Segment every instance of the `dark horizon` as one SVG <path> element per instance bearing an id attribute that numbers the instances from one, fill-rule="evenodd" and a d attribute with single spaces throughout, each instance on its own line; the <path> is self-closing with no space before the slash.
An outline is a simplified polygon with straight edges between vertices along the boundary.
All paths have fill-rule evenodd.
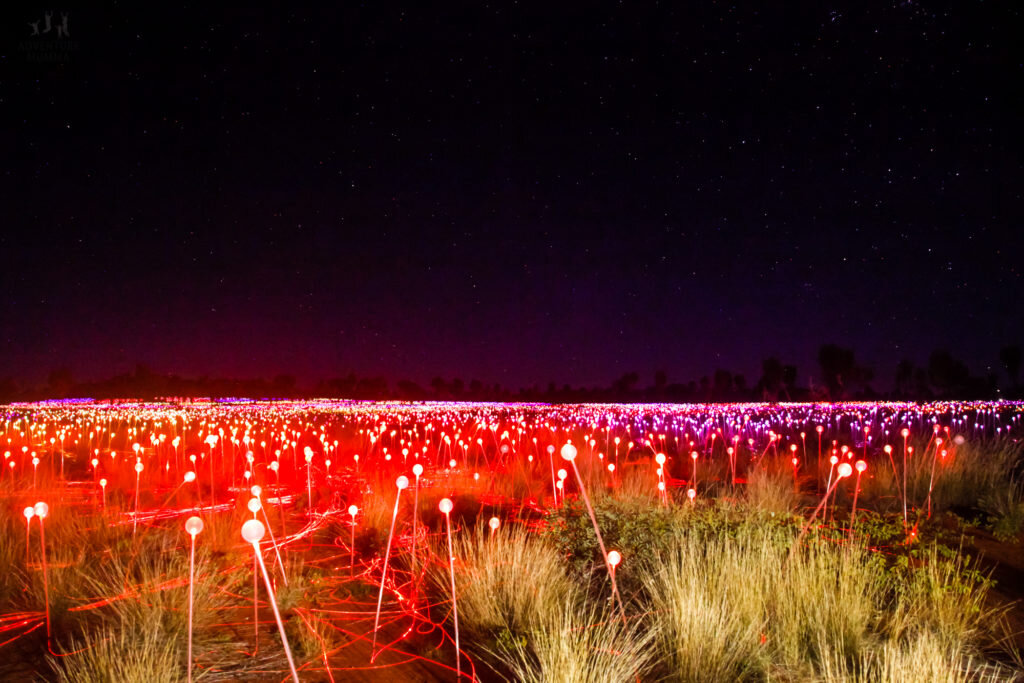
<path id="1" fill-rule="evenodd" d="M 958 399 L 1024 399 L 1020 377 L 1022 350 L 1019 346 L 1004 347 L 999 353 L 1003 374 L 973 375 L 965 364 L 945 350 L 933 350 L 926 365 L 920 367 L 905 359 L 897 366 L 892 383 L 878 380 L 873 369 L 858 362 L 854 350 L 827 343 L 818 350 L 817 382 L 813 373 L 804 377 L 796 365 L 785 363 L 774 357 L 763 359 L 759 374 L 750 377 L 723 367 L 697 378 L 672 378 L 662 369 L 648 377 L 633 370 L 602 384 L 578 385 L 538 382 L 513 386 L 484 382 L 477 378 L 433 376 L 429 381 L 353 373 L 307 381 L 287 373 L 269 377 L 233 377 L 222 375 L 183 376 L 179 374 L 159 372 L 141 363 L 134 370 L 103 378 L 83 380 L 67 367 L 50 372 L 45 383 L 32 385 L 9 378 L 0 378 L 0 403 L 7 402 L 75 398 L 114 399 L 176 397 L 236 397 L 274 399 L 314 397 L 371 400 L 422 400 L 582 402 L 791 402 L 884 399 L 920 401 Z"/>
<path id="2" fill-rule="evenodd" d="M 2 31 L 0 73 L 12 125 L 5 156 L 0 313 L 0 379 L 37 387 L 62 367 L 79 380 L 97 381 L 145 366 L 162 375 L 263 378 L 292 374 L 301 386 L 352 373 L 427 384 L 436 376 L 508 386 L 605 386 L 633 370 L 646 382 L 657 370 L 682 383 L 728 368 L 755 384 L 765 357 L 796 366 L 802 387 L 816 374 L 818 347 L 830 341 L 855 352 L 858 364 L 873 370 L 875 391 L 888 392 L 901 359 L 926 367 L 933 349 L 946 349 L 976 377 L 996 376 L 1008 386 L 999 351 L 1024 341 L 1021 205 L 1024 172 L 1017 88 L 1024 69 L 1012 50 L 1020 8 L 1004 3 L 927 6 L 912 2 L 874 3 L 834 10 L 811 3 L 768 8 L 460 7 L 447 14 L 394 4 L 314 10 L 222 10 L 200 6 L 69 10 L 63 40 L 31 33 L 44 11 L 20 7 Z"/>

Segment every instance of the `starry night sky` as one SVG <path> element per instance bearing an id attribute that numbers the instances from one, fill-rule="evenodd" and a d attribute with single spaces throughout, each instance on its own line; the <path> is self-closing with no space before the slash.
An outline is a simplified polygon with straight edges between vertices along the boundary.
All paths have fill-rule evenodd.
<path id="1" fill-rule="evenodd" d="M 291 372 L 305 382 L 352 372 L 427 382 L 435 374 L 520 386 L 536 383 L 603 385 L 630 369 L 647 385 L 656 369 L 681 382 L 727 367 L 756 381 L 762 357 L 799 365 L 801 385 L 817 374 L 816 351 L 826 341 L 852 348 L 884 389 L 904 356 L 924 364 L 933 348 L 948 348 L 976 373 L 997 372 L 999 346 L 1022 341 L 1022 60 L 1013 47 L 1020 11 L 1017 2 L 857 3 L 644 4 L 474 3 L 438 9 L 371 2 L 330 10 L 212 10 L 207 7 L 70 9 L 68 43 L 41 47 L 31 28 L 46 8 L 4 9 L 0 106 L 4 111 L 0 375 L 37 382 L 62 365 L 81 379 L 97 379 L 144 364 L 159 372 L 255 377 Z"/>

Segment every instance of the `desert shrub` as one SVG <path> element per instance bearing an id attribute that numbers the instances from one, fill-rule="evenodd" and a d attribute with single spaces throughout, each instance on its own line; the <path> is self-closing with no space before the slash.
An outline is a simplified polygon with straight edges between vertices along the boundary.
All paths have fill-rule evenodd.
<path id="1" fill-rule="evenodd" d="M 800 495 L 794 484 L 792 470 L 776 467 L 758 467 L 750 473 L 744 499 L 748 506 L 770 513 L 781 515 L 788 515 L 793 513 L 798 507 L 800 503 Z"/>
<path id="2" fill-rule="evenodd" d="M 48 655 L 47 660 L 57 681 L 64 683 L 109 683 L 114 680 L 120 683 L 175 683 L 183 679 L 185 661 L 177 638 L 169 638 L 153 623 L 146 628 L 134 629 L 113 625 L 94 632 L 87 632 L 79 639 L 73 638 L 68 646 L 69 653 L 59 657 Z M 204 672 L 196 670 L 193 674 L 193 680 L 202 680 Z"/>
<path id="3" fill-rule="evenodd" d="M 593 681 L 626 682 L 642 678 L 649 670 L 654 658 L 654 652 L 649 646 L 654 636 L 653 631 L 641 620 L 624 622 L 611 612 L 599 610 L 591 604 L 581 606 L 569 596 L 539 617 L 534 627 L 523 637 L 503 641 L 491 653 L 511 671 L 515 679 L 526 683 L 556 681 L 567 683 L 589 683 Z"/>
<path id="4" fill-rule="evenodd" d="M 1018 481 L 1012 480 L 1003 485 L 994 487 L 993 490 L 982 496 L 979 502 L 979 507 L 986 513 L 988 525 L 994 535 L 1002 542 L 1017 541 L 1024 528 L 1024 489 Z"/>
<path id="5" fill-rule="evenodd" d="M 491 640 L 501 637 L 519 637 L 535 628 L 540 621 L 547 619 L 567 601 L 575 601 L 580 594 L 566 574 L 564 560 L 551 545 L 521 526 L 503 528 L 494 535 L 480 527 L 459 535 L 453 541 L 453 550 L 457 565 L 456 578 L 460 628 L 484 640 Z M 450 578 L 447 562 L 435 562 L 430 570 L 430 576 L 439 595 L 448 596 L 450 592 Z M 447 557 L 447 545 L 435 548 L 437 557 Z M 444 544 L 444 538 L 435 541 Z"/>

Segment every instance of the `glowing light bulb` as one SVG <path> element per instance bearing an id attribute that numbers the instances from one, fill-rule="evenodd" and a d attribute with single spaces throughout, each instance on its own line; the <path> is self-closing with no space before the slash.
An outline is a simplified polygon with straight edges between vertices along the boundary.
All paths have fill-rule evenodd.
<path id="1" fill-rule="evenodd" d="M 453 508 L 453 504 L 451 500 L 447 498 L 442 498 L 439 504 L 439 509 L 442 513 L 447 515 L 451 512 Z"/>
<path id="2" fill-rule="evenodd" d="M 195 537 L 204 530 L 204 523 L 202 519 L 197 516 L 192 516 L 186 520 L 185 527 L 186 532 Z"/>
<path id="3" fill-rule="evenodd" d="M 402 475 L 396 479 L 396 485 L 399 490 L 403 490 L 407 488 L 409 484 L 409 480 L 406 476 Z"/>
<path id="4" fill-rule="evenodd" d="M 255 545 L 262 539 L 265 533 L 265 527 L 261 522 L 255 519 L 251 519 L 246 521 L 242 526 L 241 530 L 241 534 L 244 540 Z"/>

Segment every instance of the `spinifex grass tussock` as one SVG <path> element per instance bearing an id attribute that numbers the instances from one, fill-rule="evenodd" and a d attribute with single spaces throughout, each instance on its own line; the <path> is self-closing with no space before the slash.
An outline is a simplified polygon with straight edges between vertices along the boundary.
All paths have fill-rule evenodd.
<path id="1" fill-rule="evenodd" d="M 185 679 L 184 665 L 178 642 L 152 624 L 143 628 L 130 628 L 112 625 L 71 638 L 66 652 L 57 657 L 48 655 L 47 661 L 56 680 L 63 683 L 177 683 Z M 202 680 L 202 672 L 193 673 L 193 680 Z"/>
<path id="2" fill-rule="evenodd" d="M 655 635 L 661 662 L 670 679 L 698 683 L 731 680 L 739 681 L 758 678 L 766 668 L 767 651 L 760 640 L 766 629 L 767 598 L 762 582 L 766 570 L 773 571 L 782 557 L 765 538 L 760 544 L 743 544 L 725 537 L 708 540 L 680 533 L 673 540 L 668 550 L 655 560 L 642 563 L 641 580 L 650 603 L 652 631 Z"/>
<path id="3" fill-rule="evenodd" d="M 932 683 L 1003 683 L 1018 680 L 1013 671 L 1007 668 L 978 661 L 957 644 L 945 643 L 926 629 L 911 636 L 906 640 L 886 642 L 875 648 L 867 650 L 852 662 L 844 659 L 827 650 L 823 650 L 822 680 L 826 683 L 870 683 L 887 682 L 895 683 L 925 681 Z"/>
<path id="4" fill-rule="evenodd" d="M 991 439 L 984 441 L 968 439 L 959 444 L 947 436 L 942 444 L 936 445 L 936 438 L 929 441 L 918 441 L 913 454 L 908 458 L 907 491 L 910 504 L 925 510 L 930 489 L 933 512 L 948 509 L 976 509 L 982 499 L 1015 486 L 1014 476 L 1024 461 L 1024 443 L 1006 438 Z"/>
<path id="5" fill-rule="evenodd" d="M 105 622 L 131 630 L 147 630 L 175 640 L 187 630 L 187 612 L 183 608 L 187 598 L 188 558 L 175 546 L 161 547 L 160 541 L 154 540 L 146 550 L 131 558 L 113 556 L 91 568 L 88 572 L 80 572 L 80 595 L 89 596 L 92 604 L 105 603 L 96 611 Z M 217 612 L 231 603 L 229 591 L 245 586 L 232 585 L 241 578 L 237 572 L 223 573 L 203 547 L 197 551 L 194 590 L 194 613 L 193 620 L 196 642 L 203 642 L 206 628 L 223 617 Z M 161 541 L 166 542 L 166 536 L 160 536 Z"/>
<path id="6" fill-rule="evenodd" d="M 979 499 L 979 507 L 986 513 L 989 527 L 996 538 L 1003 542 L 1017 541 L 1020 535 L 1024 530 L 1024 487 L 1019 479 L 1014 479 L 1001 486 L 995 487 Z"/>
<path id="7" fill-rule="evenodd" d="M 634 619 L 624 624 L 613 610 L 596 608 L 593 604 L 580 605 L 570 596 L 541 613 L 534 627 L 524 635 L 502 641 L 490 652 L 513 673 L 515 680 L 527 683 L 557 681 L 568 683 L 589 683 L 593 681 L 626 682 L 646 678 L 657 655 L 650 646 L 655 634 L 642 619 Z"/>
<path id="8" fill-rule="evenodd" d="M 995 631 L 1002 609 L 986 607 L 986 598 L 993 582 L 980 570 L 977 563 L 958 553 L 952 553 L 948 550 L 940 551 L 940 545 L 930 545 L 893 570 L 896 601 L 887 618 L 887 627 L 892 637 L 900 637 L 921 630 L 927 630 L 949 647 L 977 647 L 982 643 L 996 639 Z"/>
<path id="9" fill-rule="evenodd" d="M 492 535 L 482 525 L 455 536 L 453 548 L 457 566 L 456 579 L 460 623 L 467 633 L 474 633 L 486 640 L 517 638 L 537 627 L 538 623 L 560 610 L 565 602 L 579 600 L 579 590 L 567 577 L 564 558 L 549 544 L 522 526 L 507 527 Z M 442 596 L 448 591 L 447 564 L 441 563 L 432 567 L 432 578 Z M 447 548 L 438 547 L 435 552 L 440 557 L 447 557 Z"/>
<path id="10" fill-rule="evenodd" d="M 819 666 L 826 649 L 834 656 L 849 659 L 858 656 L 869 643 L 887 604 L 887 577 L 883 559 L 856 546 L 839 546 L 824 542 L 811 544 L 788 555 L 785 562 L 780 562 L 775 571 L 761 571 L 763 590 L 770 594 L 768 601 L 768 638 L 775 661 L 794 671 Z"/>
<path id="11" fill-rule="evenodd" d="M 757 468 L 750 474 L 745 492 L 745 501 L 750 507 L 762 511 L 782 515 L 792 514 L 800 505 L 800 495 L 795 482 L 791 467 L 767 464 Z"/>

